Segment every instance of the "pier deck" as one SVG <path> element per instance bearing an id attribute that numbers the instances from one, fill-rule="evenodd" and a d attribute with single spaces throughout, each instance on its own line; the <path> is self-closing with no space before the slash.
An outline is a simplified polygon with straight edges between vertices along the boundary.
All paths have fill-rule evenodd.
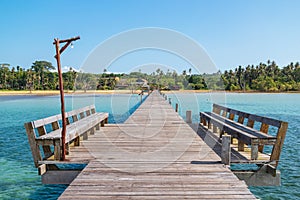
<path id="1" fill-rule="evenodd" d="M 109 124 L 97 131 L 86 140 L 82 141 L 79 147 L 72 148 L 68 158 L 73 161 L 79 160 L 89 163 L 66 189 L 59 199 L 255 199 L 254 195 L 250 192 L 246 184 L 238 179 L 228 167 L 223 165 L 220 158 L 171 107 L 155 90 L 130 117 L 124 124 Z"/>

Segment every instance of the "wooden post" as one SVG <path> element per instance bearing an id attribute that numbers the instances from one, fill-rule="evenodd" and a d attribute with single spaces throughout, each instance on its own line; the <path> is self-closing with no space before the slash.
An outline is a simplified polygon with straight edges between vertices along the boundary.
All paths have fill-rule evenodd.
<path id="1" fill-rule="evenodd" d="M 187 110 L 186 113 L 186 123 L 192 123 L 192 112 L 189 110 Z"/>
<path id="2" fill-rule="evenodd" d="M 178 103 L 176 103 L 175 107 L 175 111 L 178 112 Z"/>
<path id="3" fill-rule="evenodd" d="M 62 148 L 61 160 L 65 160 L 66 150 L 65 146 L 66 128 L 65 108 L 64 103 L 64 99 L 63 82 L 61 68 L 60 56 L 59 43 L 59 39 L 55 39 L 56 53 L 56 57 L 58 70 L 59 82 L 60 95 L 61 105 L 62 123 L 62 130 L 61 134 Z"/>
<path id="4" fill-rule="evenodd" d="M 59 85 L 60 93 L 61 105 L 62 123 L 62 130 L 61 137 L 62 149 L 61 158 L 60 158 L 62 161 L 65 160 L 66 148 L 65 149 L 66 125 L 65 110 L 64 103 L 64 99 L 63 82 L 61 69 L 61 65 L 60 56 L 66 48 L 70 45 L 72 41 L 75 41 L 81 38 L 78 36 L 76 37 L 64 40 L 54 39 L 53 45 L 54 44 L 56 48 L 56 53 L 55 57 L 57 61 L 58 72 L 59 78 Z M 60 50 L 59 44 L 62 43 L 66 43 Z"/>
<path id="5" fill-rule="evenodd" d="M 222 146 L 221 157 L 222 163 L 226 165 L 230 165 L 231 159 L 231 150 L 230 146 L 231 140 L 231 136 L 226 134 L 222 136 Z"/>

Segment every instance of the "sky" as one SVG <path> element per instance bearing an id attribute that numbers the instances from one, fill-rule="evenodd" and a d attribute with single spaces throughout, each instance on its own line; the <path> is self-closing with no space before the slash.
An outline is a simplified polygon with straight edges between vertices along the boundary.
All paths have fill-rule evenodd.
<path id="1" fill-rule="evenodd" d="M 1 28 L 0 47 L 0 63 L 8 63 L 12 66 L 20 66 L 27 69 L 37 60 L 46 60 L 56 66 L 56 61 L 54 57 L 55 49 L 53 44 L 54 38 L 65 39 L 80 35 L 80 40 L 74 42 L 74 48 L 68 48 L 61 56 L 62 66 L 70 66 L 76 69 L 82 69 L 86 61 L 94 50 L 110 38 L 127 31 L 152 27 L 175 31 L 188 37 L 202 47 L 217 69 L 221 70 L 232 69 L 240 65 L 255 65 L 268 60 L 273 60 L 281 67 L 293 62 L 300 61 L 300 1 L 296 0 L 191 0 L 100 0 L 53 0 L 49 1 L 31 0 L 0 0 L 0 22 Z M 140 52 L 133 51 L 112 61 L 109 71 L 125 72 L 136 69 L 140 65 L 145 66 L 152 63 L 156 65 L 169 65 L 179 71 L 190 67 L 191 63 L 181 58 L 176 58 L 169 52 L 164 52 L 156 50 Z"/>

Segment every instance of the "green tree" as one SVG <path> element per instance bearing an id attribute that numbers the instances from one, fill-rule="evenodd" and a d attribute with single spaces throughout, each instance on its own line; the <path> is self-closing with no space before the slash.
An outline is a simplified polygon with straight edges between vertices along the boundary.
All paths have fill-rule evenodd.
<path id="1" fill-rule="evenodd" d="M 45 82 L 45 73 L 48 72 L 50 71 L 48 70 L 53 70 L 56 68 L 50 62 L 46 61 L 35 61 L 32 66 L 31 69 L 35 71 L 36 75 L 36 77 L 37 89 L 41 89 L 45 90 L 46 87 Z"/>

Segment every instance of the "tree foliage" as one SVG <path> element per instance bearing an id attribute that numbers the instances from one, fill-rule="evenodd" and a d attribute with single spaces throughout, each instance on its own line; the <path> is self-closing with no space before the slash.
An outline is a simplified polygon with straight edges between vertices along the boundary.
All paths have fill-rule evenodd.
<path id="1" fill-rule="evenodd" d="M 300 67 L 299 63 L 292 63 L 281 68 L 273 61 L 267 61 L 267 63 L 260 63 L 256 65 L 239 66 L 234 69 L 226 70 L 222 74 L 220 70 L 217 73 L 200 75 L 196 74 L 192 74 L 192 69 L 183 70 L 180 75 L 175 71 L 168 70 L 165 73 L 162 69 L 157 69 L 150 74 L 142 73 L 141 70 L 127 74 L 121 74 L 107 73 L 107 70 L 101 74 L 96 74 L 77 72 L 71 68 L 63 74 L 64 89 L 67 90 L 108 90 L 117 88 L 128 89 L 138 89 L 142 88 L 141 82 L 147 82 L 151 89 L 174 90 L 184 89 L 197 90 L 204 90 L 208 89 L 215 90 L 244 91 L 278 92 L 287 91 L 300 91 Z M 51 63 L 46 61 L 35 61 L 30 68 L 26 69 L 19 66 L 13 67 L 6 63 L 0 65 L 0 89 L 5 90 L 58 90 L 58 73 L 52 70 L 55 69 Z"/>
<path id="2" fill-rule="evenodd" d="M 245 67 L 239 66 L 234 70 L 225 71 L 222 75 L 222 81 L 223 79 L 225 89 L 232 91 L 237 90 L 248 91 L 255 90 L 253 91 L 271 92 L 294 91 L 300 91 L 300 66 L 298 62 L 296 64 L 292 63 L 286 66 L 281 69 L 274 61 L 267 61 L 267 63 L 261 63 L 257 66 L 249 65 Z"/>

